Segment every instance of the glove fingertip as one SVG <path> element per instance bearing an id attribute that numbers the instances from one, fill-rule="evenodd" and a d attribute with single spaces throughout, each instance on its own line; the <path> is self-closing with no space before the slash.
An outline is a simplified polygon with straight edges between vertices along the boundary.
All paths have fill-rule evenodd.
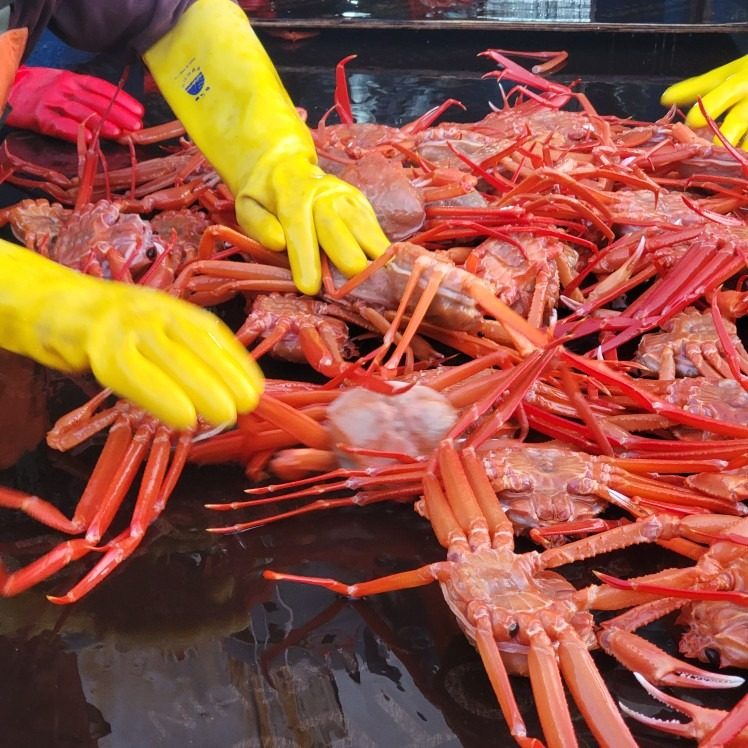
<path id="1" fill-rule="evenodd" d="M 696 104 L 688 111 L 685 121 L 687 125 L 693 128 L 702 128 L 707 126 L 707 122 L 698 104 Z"/>
<path id="2" fill-rule="evenodd" d="M 231 332 L 226 344 L 225 352 L 228 358 L 227 363 L 229 367 L 224 370 L 222 378 L 224 385 L 229 389 L 234 400 L 237 412 L 244 413 L 254 410 L 264 389 L 264 375 L 258 363 L 237 340 Z"/>
<path id="3" fill-rule="evenodd" d="M 210 401 L 210 408 L 201 413 L 202 417 L 212 426 L 216 427 L 233 425 L 236 421 L 237 417 L 237 408 L 235 404 L 234 399 L 229 392 L 216 386 L 212 391 L 208 393 Z"/>
<path id="4" fill-rule="evenodd" d="M 320 291 L 321 285 L 321 272 L 316 273 L 312 270 L 308 268 L 302 268 L 293 273 L 294 283 L 301 293 L 310 296 L 314 296 Z"/>
<path id="5" fill-rule="evenodd" d="M 264 379 L 260 374 L 260 377 L 251 376 L 241 391 L 235 391 L 236 409 L 239 414 L 244 414 L 252 411 L 257 407 L 260 397 L 264 390 Z"/>
<path id="6" fill-rule="evenodd" d="M 371 259 L 375 259 L 381 256 L 389 247 L 392 244 L 377 223 L 376 229 L 367 235 L 365 244 L 363 248 L 367 255 Z"/>
<path id="7" fill-rule="evenodd" d="M 182 431 L 194 428 L 197 424 L 197 414 L 194 406 L 190 402 L 188 407 L 174 403 L 169 407 L 169 403 L 164 403 L 164 408 L 159 412 L 160 408 L 156 407 L 151 407 L 150 411 L 159 420 L 166 425 L 175 430 Z"/>
<path id="8" fill-rule="evenodd" d="M 257 241 L 267 249 L 278 252 L 286 250 L 286 238 L 285 233 L 278 219 L 252 199 L 240 196 L 236 201 L 235 206 L 237 220 L 242 230 L 251 238 Z"/>
<path id="9" fill-rule="evenodd" d="M 115 139 L 121 136 L 122 132 L 121 128 L 109 120 L 105 120 L 101 122 L 100 133 L 101 137 L 108 139 Z"/>

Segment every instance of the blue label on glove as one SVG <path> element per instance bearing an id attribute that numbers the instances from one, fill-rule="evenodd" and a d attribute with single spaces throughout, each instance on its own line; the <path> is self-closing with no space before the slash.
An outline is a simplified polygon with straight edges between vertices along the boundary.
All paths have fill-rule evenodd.
<path id="1" fill-rule="evenodd" d="M 199 72 L 194 79 L 188 83 L 185 89 L 188 93 L 194 96 L 198 95 L 203 88 L 205 83 L 205 78 L 203 72 Z"/>
<path id="2" fill-rule="evenodd" d="M 206 78 L 197 61 L 193 58 L 179 71 L 178 78 L 182 89 L 197 101 L 204 97 L 206 93 L 210 90 L 210 86 L 206 84 Z"/>

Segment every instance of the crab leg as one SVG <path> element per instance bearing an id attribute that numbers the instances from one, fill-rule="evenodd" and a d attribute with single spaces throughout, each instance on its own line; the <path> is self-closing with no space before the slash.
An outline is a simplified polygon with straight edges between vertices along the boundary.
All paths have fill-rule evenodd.
<path id="1" fill-rule="evenodd" d="M 632 632 L 617 627 L 617 624 L 607 621 L 605 630 L 599 634 L 598 640 L 605 651 L 614 657 L 630 671 L 643 673 L 647 678 L 665 686 L 710 689 L 739 687 L 745 682 L 745 678 L 714 673 L 681 661 L 669 655 L 652 643 Z M 671 610 L 675 607 L 669 598 L 665 598 Z M 632 623 L 632 627 L 636 628 L 638 624 Z M 615 621 L 624 617 L 620 616 Z M 662 602 L 658 600 L 652 603 Z"/>
<path id="2" fill-rule="evenodd" d="M 100 506 L 102 496 L 112 484 L 114 475 L 123 463 L 128 449 L 132 441 L 132 431 L 129 419 L 125 416 L 120 416 L 111 427 L 102 451 L 78 503 L 74 514 L 73 521 L 79 532 L 87 529 Z M 98 538 L 92 542 L 97 542 Z"/>
<path id="3" fill-rule="evenodd" d="M 578 743 L 574 733 L 574 729 L 567 703 L 556 653 L 547 634 L 538 625 L 538 631 L 529 634 L 530 644 L 528 655 L 528 665 L 533 694 L 541 724 L 550 748 L 576 747 Z"/>
<path id="4" fill-rule="evenodd" d="M 735 738 L 739 740 L 743 737 L 742 733 L 748 732 L 748 695 L 745 695 L 740 701 L 714 728 L 704 739 L 700 744 L 700 748 L 719 748 L 726 745 Z"/>
<path id="5" fill-rule="evenodd" d="M 145 423 L 137 429 L 120 463 L 115 465 L 115 469 L 111 473 L 107 492 L 104 496 L 98 495 L 99 505 L 87 528 L 86 539 L 91 543 L 97 543 L 109 527 L 116 513 L 132 483 L 138 470 L 153 439 L 153 424 Z"/>
<path id="6" fill-rule="evenodd" d="M 97 586 L 131 555 L 140 544 L 150 524 L 163 510 L 185 465 L 191 439 L 191 431 L 181 434 L 170 465 L 169 463 L 171 448 L 171 430 L 159 424 L 145 468 L 130 526 L 107 545 L 106 551 L 94 567 L 71 589 L 64 596 L 48 596 L 48 600 L 55 604 L 67 604 L 76 602 Z"/>
<path id="7" fill-rule="evenodd" d="M 748 731 L 745 726 L 746 713 L 748 712 L 745 707 L 746 697 L 741 700 L 742 710 L 736 712 L 737 708 L 730 712 L 702 707 L 667 694 L 654 686 L 638 673 L 633 673 L 638 681 L 653 698 L 691 719 L 688 723 L 675 720 L 662 720 L 642 714 L 619 702 L 619 706 L 626 715 L 654 729 L 689 739 L 701 741 L 700 748 L 717 748 L 728 744 L 727 741 L 737 737 L 735 745 L 742 745 L 748 738 Z M 728 734 L 719 734 L 724 726 Z"/>
<path id="8" fill-rule="evenodd" d="M 600 572 L 596 572 L 597 577 L 606 584 L 618 589 L 655 594 L 663 594 L 675 597 L 680 597 L 692 600 L 707 600 L 728 602 L 748 606 L 748 593 L 732 590 L 708 589 L 686 589 L 675 586 L 646 581 L 639 579 L 625 580 Z"/>
<path id="9" fill-rule="evenodd" d="M 584 716 L 585 720 L 601 746 L 608 746 L 612 748 L 625 745 L 636 747 L 635 742 L 612 698 L 602 677 L 589 652 L 588 648 L 572 628 L 568 626 L 559 633 L 558 656 L 565 683 L 571 692 L 575 702 Z"/>
<path id="10" fill-rule="evenodd" d="M 287 404 L 264 393 L 255 409 L 254 414 L 266 419 L 293 436 L 307 446 L 318 449 L 328 449 L 330 438 L 325 428 L 307 415 Z"/>
<path id="11" fill-rule="evenodd" d="M 69 534 L 74 534 L 80 531 L 80 528 L 53 505 L 40 497 L 5 487 L 0 487 L 0 506 L 5 508 L 18 510 L 23 512 L 28 516 L 53 529 Z"/>
<path id="12" fill-rule="evenodd" d="M 526 727 L 512 690 L 507 671 L 491 630 L 490 621 L 486 618 L 479 618 L 476 622 L 475 643 L 500 706 L 510 732 L 517 743 L 525 748 L 542 748 L 543 744 L 539 740 L 528 737 Z"/>
<path id="13" fill-rule="evenodd" d="M 8 573 L 3 564 L 0 561 L 0 594 L 4 597 L 10 597 L 21 593 L 45 580 L 62 569 L 69 564 L 90 552 L 94 547 L 84 539 L 75 539 L 60 544 L 50 551 L 16 572 Z"/>
<path id="14" fill-rule="evenodd" d="M 686 425 L 706 431 L 738 437 L 748 437 L 748 427 L 738 424 L 730 424 L 714 418 L 691 413 L 671 405 L 665 401 L 650 395 L 635 386 L 632 380 L 614 370 L 602 362 L 589 359 L 574 354 L 567 350 L 563 350 L 562 356 L 576 367 L 605 383 L 618 386 L 623 393 L 630 397 L 638 404 L 647 409 L 669 418 L 675 422 Z"/>

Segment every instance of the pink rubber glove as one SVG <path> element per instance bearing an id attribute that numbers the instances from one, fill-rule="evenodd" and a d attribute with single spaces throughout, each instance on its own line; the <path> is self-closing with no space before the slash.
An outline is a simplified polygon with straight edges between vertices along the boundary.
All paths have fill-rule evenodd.
<path id="1" fill-rule="evenodd" d="M 85 128 L 86 141 L 90 140 L 97 127 L 101 122 L 100 137 L 116 140 L 124 132 L 141 129 L 144 110 L 139 102 L 109 82 L 94 77 L 57 69 L 40 67 L 21 67 L 18 71 L 10 93 L 9 102 L 12 110 L 7 119 L 8 125 L 75 142 L 81 125 Z"/>

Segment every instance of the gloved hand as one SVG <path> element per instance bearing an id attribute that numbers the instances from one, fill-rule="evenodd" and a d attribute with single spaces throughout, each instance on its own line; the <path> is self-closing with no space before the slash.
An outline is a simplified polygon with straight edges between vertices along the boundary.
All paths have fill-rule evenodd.
<path id="1" fill-rule="evenodd" d="M 367 199 L 356 188 L 320 170 L 310 132 L 299 117 L 270 60 L 250 26 L 244 12 L 230 0 L 197 0 L 180 18 L 175 27 L 143 55 L 160 90 L 193 139 L 235 195 L 237 219 L 245 233 L 276 252 L 287 248 L 295 284 L 303 293 L 314 294 L 319 290 L 321 279 L 319 244 L 342 273 L 352 275 L 366 267 L 366 258 L 377 258 L 389 244 Z"/>
<path id="2" fill-rule="evenodd" d="M 748 131 L 748 54 L 729 63 L 703 74 L 679 82 L 667 88 L 662 95 L 661 103 L 666 106 L 689 104 L 701 97 L 704 108 L 711 118 L 716 119 L 727 111 L 719 129 L 731 144 L 737 145 L 743 140 L 743 147 L 748 149 L 748 140 L 743 139 Z M 686 122 L 690 126 L 696 128 L 706 127 L 707 123 L 697 103 L 688 112 Z"/>
<path id="3" fill-rule="evenodd" d="M 0 347 L 32 358 L 45 365 L 68 373 L 91 369 L 101 384 L 142 407 L 173 428 L 183 429 L 195 426 L 197 412 L 213 425 L 232 424 L 239 413 L 254 409 L 264 385 L 261 370 L 224 324 L 210 312 L 152 289 L 93 278 L 64 267 L 19 246 L 0 240 Z"/>
<path id="4" fill-rule="evenodd" d="M 91 138 L 97 126 L 101 123 L 100 135 L 104 138 L 116 139 L 125 132 L 141 129 L 144 107 L 135 99 L 109 82 L 94 77 L 57 69 L 40 67 L 23 67 L 18 70 L 10 93 L 9 102 L 11 109 L 7 122 L 10 126 L 34 131 L 46 135 L 75 142 L 80 125 L 84 125 L 87 142 Z"/>

